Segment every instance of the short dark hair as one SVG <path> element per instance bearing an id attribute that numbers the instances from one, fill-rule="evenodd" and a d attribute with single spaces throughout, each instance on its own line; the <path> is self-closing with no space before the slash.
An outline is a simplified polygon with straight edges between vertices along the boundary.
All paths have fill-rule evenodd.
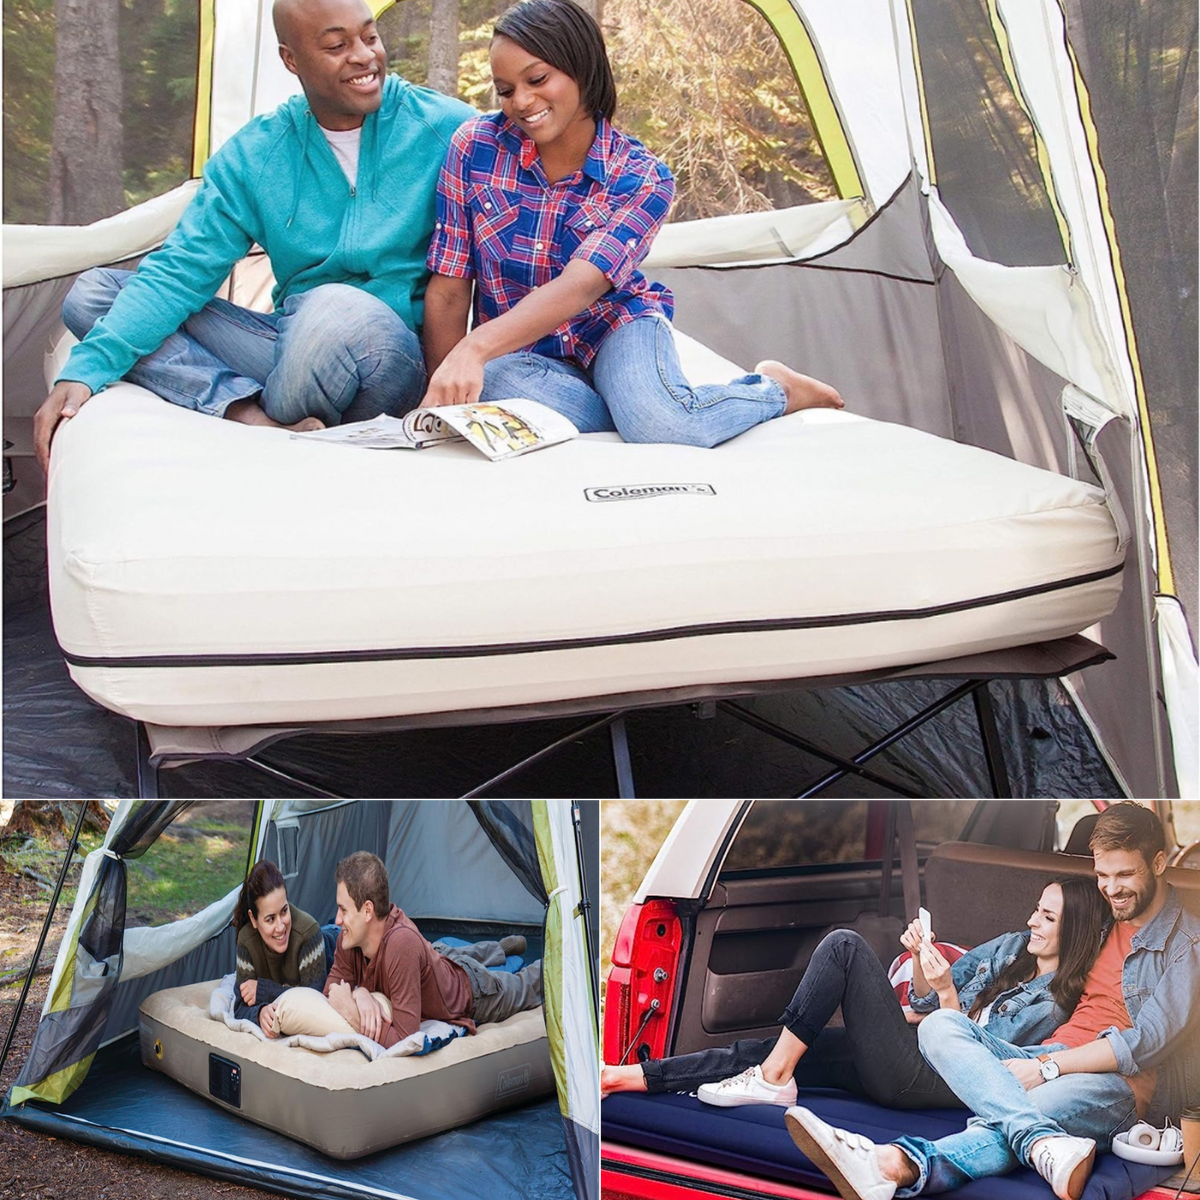
<path id="1" fill-rule="evenodd" d="M 591 112 L 612 120 L 617 104 L 616 86 L 601 30 L 591 15 L 571 0 L 520 0 L 504 12 L 494 25 L 492 37 L 505 36 L 541 60 L 571 77 L 580 88 L 581 99 Z"/>
<path id="2" fill-rule="evenodd" d="M 1165 851 L 1166 846 L 1164 829 L 1158 817 L 1152 810 L 1133 800 L 1128 800 L 1109 806 L 1099 815 L 1089 841 L 1091 851 L 1104 850 L 1139 850 L 1147 864 L 1152 863 L 1157 854 Z"/>
<path id="3" fill-rule="evenodd" d="M 252 914 L 257 921 L 257 900 L 282 887 L 286 891 L 285 881 L 277 865 L 269 859 L 262 859 L 253 867 L 243 884 L 239 897 L 235 915 L 235 924 L 239 931 L 250 919 Z"/>
<path id="4" fill-rule="evenodd" d="M 390 908 L 388 876 L 383 861 L 371 852 L 360 851 L 343 858 L 338 864 L 336 870 L 336 882 L 345 884 L 348 892 L 356 908 L 361 909 L 368 899 L 372 902 L 376 916 L 382 919 L 388 915 Z"/>

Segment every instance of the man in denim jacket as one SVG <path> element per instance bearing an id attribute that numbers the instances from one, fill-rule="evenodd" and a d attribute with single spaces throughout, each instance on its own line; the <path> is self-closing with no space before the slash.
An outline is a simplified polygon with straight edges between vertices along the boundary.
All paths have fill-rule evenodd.
<path id="1" fill-rule="evenodd" d="M 1087 1182 L 1098 1141 L 1107 1149 L 1113 1135 L 1140 1118 L 1177 1117 L 1200 1087 L 1200 1037 L 1200 1010 L 1191 1001 L 1200 991 L 1200 919 L 1185 911 L 1173 889 L 1161 878 L 1166 868 L 1165 835 L 1155 814 L 1132 801 L 1107 808 L 1098 820 L 1090 842 L 1099 886 L 1115 917 L 1073 1017 L 1041 1046 L 1018 1048 L 948 1010 L 930 1015 L 920 1028 L 921 1051 L 955 1093 L 977 1114 L 964 1132 L 934 1141 L 908 1136 L 878 1147 L 862 1136 L 830 1127 L 805 1108 L 789 1109 L 787 1127 L 801 1149 L 828 1174 L 845 1200 L 882 1200 L 950 1190 L 975 1179 L 1006 1173 L 1022 1163 L 1035 1167 L 1061 1200 L 1078 1200 Z"/>

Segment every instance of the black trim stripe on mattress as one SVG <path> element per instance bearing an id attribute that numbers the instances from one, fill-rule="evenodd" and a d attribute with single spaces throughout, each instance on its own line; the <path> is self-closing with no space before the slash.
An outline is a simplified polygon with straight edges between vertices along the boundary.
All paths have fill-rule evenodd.
<path id="1" fill-rule="evenodd" d="M 1123 563 L 1104 570 L 973 599 L 916 609 L 843 614 L 838 616 L 785 618 L 709 623 L 622 634 L 533 642 L 455 646 L 248 654 L 219 654 L 115 656 L 81 656 L 58 646 L 67 662 L 78 667 L 115 668 L 131 667 L 146 668 L 311 665 L 319 664 L 491 657 L 655 642 L 711 635 L 774 632 L 923 619 L 981 608 L 1100 581 L 1122 572 Z"/>

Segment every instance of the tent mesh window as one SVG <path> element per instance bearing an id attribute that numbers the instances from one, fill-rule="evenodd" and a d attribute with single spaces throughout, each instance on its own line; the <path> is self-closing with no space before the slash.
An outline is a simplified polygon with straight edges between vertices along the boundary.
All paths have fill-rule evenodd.
<path id="1" fill-rule="evenodd" d="M 661 0 L 650 6 L 639 0 L 604 0 L 600 17 L 618 89 L 617 128 L 639 139 L 670 166 L 676 177 L 677 193 L 673 221 L 776 209 L 837 198 L 837 190 L 786 53 L 765 17 L 742 0 Z M 432 0 L 405 0 L 382 11 L 377 23 L 392 67 L 407 79 L 453 93 L 484 111 L 496 108 L 487 62 L 492 26 L 511 0 L 468 0 L 461 6 L 457 47 L 451 46 L 448 65 Z"/>
<path id="2" fill-rule="evenodd" d="M 1154 436 L 1177 589 L 1188 613 L 1196 614 L 1197 414 L 1195 391 L 1198 368 L 1197 339 L 1197 8 L 1190 4 L 1146 4 L 1133 0 L 1110 0 L 1098 5 L 1069 0 L 1065 4 L 1069 35 L 1089 97 L 1127 291 Z"/>
<path id="3" fill-rule="evenodd" d="M 57 5 L 50 0 L 5 0 L 3 17 L 4 49 L 3 109 L 4 222 L 9 223 L 69 225 L 92 223 L 180 185 L 189 176 L 196 89 L 199 6 L 194 0 L 124 0 L 120 3 Z"/>
<path id="4" fill-rule="evenodd" d="M 1003 50 L 989 16 L 986 0 L 970 0 L 950 6 L 934 0 L 912 0 L 911 4 L 932 152 L 933 170 L 940 195 L 976 256 L 1012 267 L 1066 263 L 1066 252 L 1036 152 L 1035 132 L 1006 72 Z"/>

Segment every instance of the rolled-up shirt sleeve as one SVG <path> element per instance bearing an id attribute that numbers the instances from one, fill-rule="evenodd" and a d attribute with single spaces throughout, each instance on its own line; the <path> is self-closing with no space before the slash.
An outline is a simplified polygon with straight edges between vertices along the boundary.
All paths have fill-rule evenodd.
<path id="1" fill-rule="evenodd" d="M 1194 1001 L 1196 980 L 1200 978 L 1200 941 L 1186 943 L 1166 967 L 1153 992 L 1142 1005 L 1131 1028 L 1120 1030 L 1113 1025 L 1097 1036 L 1108 1038 L 1117 1061 L 1117 1069 L 1122 1076 L 1131 1076 L 1142 1070 L 1160 1066 L 1185 1035 L 1196 1027 Z"/>
<path id="2" fill-rule="evenodd" d="M 572 255 L 572 259 L 582 259 L 597 267 L 615 288 L 619 289 L 625 286 L 648 253 L 654 237 L 666 219 L 674 196 L 675 184 L 669 169 L 661 162 L 653 160 L 652 168 L 632 191 L 614 196 L 614 206 L 605 224 L 584 238 Z"/>
<path id="3" fill-rule="evenodd" d="M 434 274 L 459 278 L 473 278 L 475 273 L 472 261 L 472 239 L 468 198 L 469 150 L 473 122 L 469 122 L 455 133 L 439 177 L 436 195 L 436 224 L 427 254 L 427 267 Z"/>

